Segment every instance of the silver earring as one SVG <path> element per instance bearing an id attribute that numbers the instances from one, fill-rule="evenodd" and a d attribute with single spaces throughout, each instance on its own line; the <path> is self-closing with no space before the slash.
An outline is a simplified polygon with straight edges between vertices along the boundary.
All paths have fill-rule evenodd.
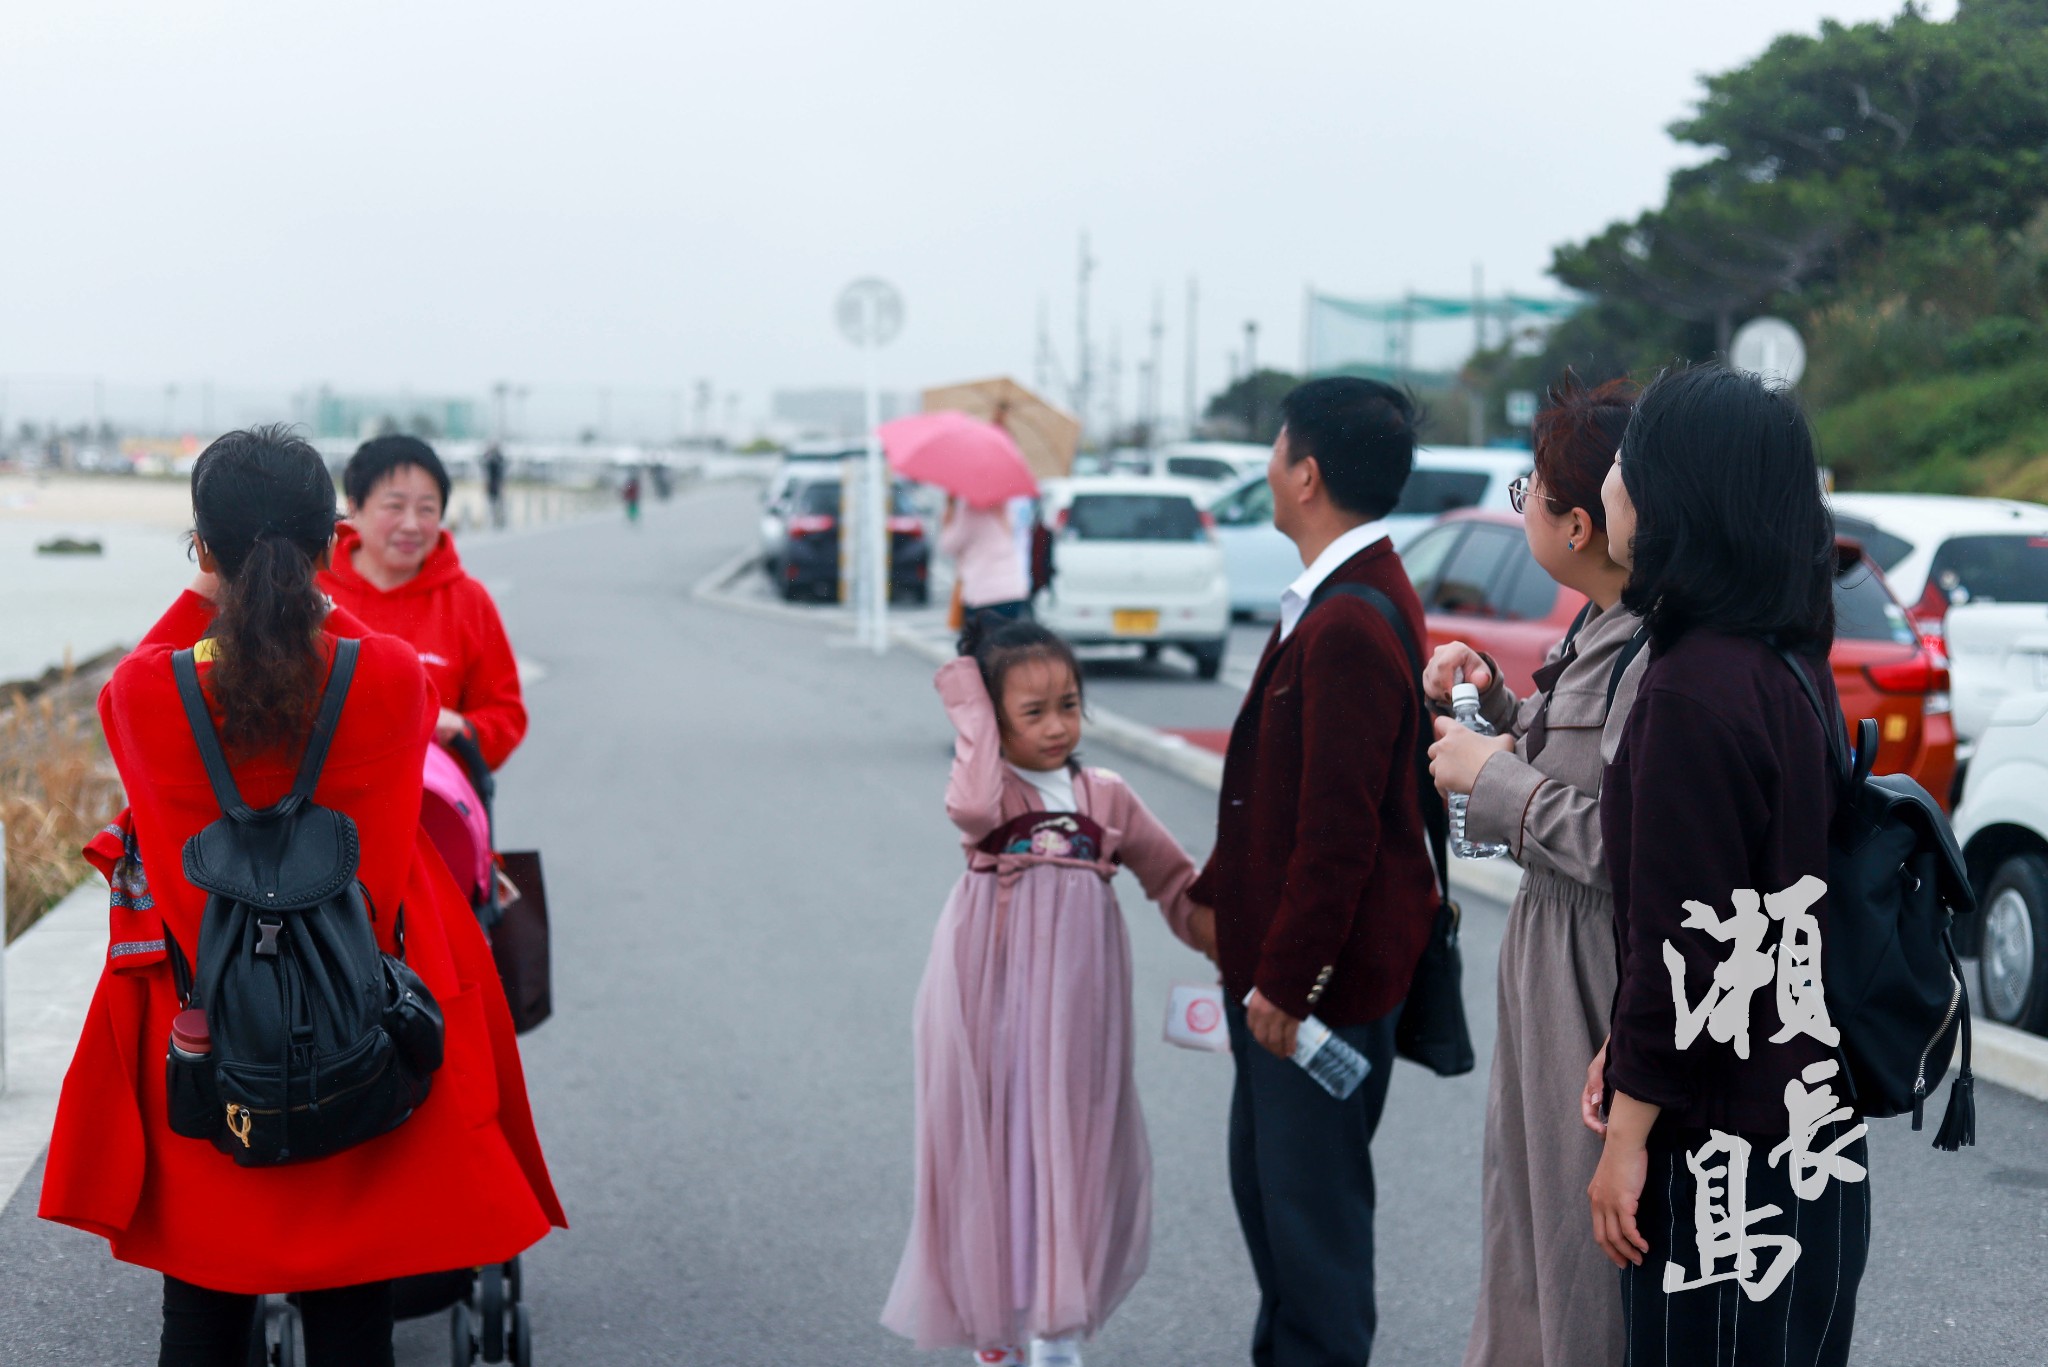
<path id="1" fill-rule="evenodd" d="M 1575 550 L 1576 546 L 1576 542 L 1568 539 L 1567 546 L 1567 550 Z"/>

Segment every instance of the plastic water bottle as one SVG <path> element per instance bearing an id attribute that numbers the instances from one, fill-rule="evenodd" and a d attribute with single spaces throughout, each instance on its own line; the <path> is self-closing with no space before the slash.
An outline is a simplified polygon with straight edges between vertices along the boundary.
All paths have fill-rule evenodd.
<path id="1" fill-rule="evenodd" d="M 1349 1098 L 1363 1082 L 1371 1070 L 1370 1062 L 1330 1030 L 1323 1022 L 1311 1015 L 1301 1022 L 1297 1031 L 1297 1041 L 1291 1059 L 1332 1096 L 1341 1101 Z"/>
<path id="2" fill-rule="evenodd" d="M 1464 860 L 1502 857 L 1509 852 L 1505 843 L 1475 843 L 1467 839 L 1465 833 L 1469 794 L 1452 794 L 1449 799 L 1449 831 L 1453 853 Z M 1460 681 L 1452 687 L 1452 704 L 1454 718 L 1465 727 L 1482 736 L 1492 736 L 1498 733 L 1482 716 L 1479 691 L 1475 685 Z"/>
<path id="3" fill-rule="evenodd" d="M 1302 1022 L 1297 1032 L 1297 1044 L 1291 1059 L 1331 1095 L 1340 1101 L 1348 1099 L 1360 1086 L 1370 1071 L 1370 1062 L 1335 1034 L 1317 1018 L 1310 1016 Z"/>

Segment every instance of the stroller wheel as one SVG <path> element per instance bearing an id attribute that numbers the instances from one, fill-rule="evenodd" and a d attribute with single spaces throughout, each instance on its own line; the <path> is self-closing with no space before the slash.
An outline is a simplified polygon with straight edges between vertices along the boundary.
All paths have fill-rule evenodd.
<path id="1" fill-rule="evenodd" d="M 245 1360 L 248 1367 L 272 1367 L 268 1338 L 268 1297 L 258 1296 L 256 1300 L 251 1319 Z"/>
<path id="2" fill-rule="evenodd" d="M 299 1338 L 300 1315 L 296 1306 L 286 1304 L 281 1306 L 277 1317 L 278 1341 L 272 1352 L 271 1360 L 275 1367 L 297 1367 L 300 1361 Z"/>
<path id="3" fill-rule="evenodd" d="M 504 1272 L 500 1265 L 488 1265 L 482 1268 L 478 1286 L 477 1314 L 480 1320 L 481 1356 L 486 1363 L 500 1363 L 505 1359 L 505 1330 L 507 1303 Z"/>
<path id="4" fill-rule="evenodd" d="M 514 1305 L 521 1303 L 523 1296 L 523 1276 L 519 1254 L 503 1265 L 507 1284 L 506 1296 L 509 1304 Z"/>
<path id="5" fill-rule="evenodd" d="M 513 1307 L 509 1343 L 509 1359 L 514 1367 L 533 1367 L 532 1340 L 529 1313 L 524 1304 Z"/>
<path id="6" fill-rule="evenodd" d="M 472 1332 L 470 1311 L 466 1304 L 457 1303 L 450 1310 L 451 1360 L 455 1367 L 471 1367 L 477 1356 L 477 1344 Z"/>

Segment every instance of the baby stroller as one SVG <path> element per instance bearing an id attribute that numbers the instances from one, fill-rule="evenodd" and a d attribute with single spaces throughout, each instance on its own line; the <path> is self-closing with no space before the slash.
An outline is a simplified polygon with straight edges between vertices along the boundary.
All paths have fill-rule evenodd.
<path id="1" fill-rule="evenodd" d="M 454 753 L 430 744 L 425 765 L 421 823 L 492 939 L 492 947 L 519 1032 L 530 1030 L 549 1014 L 545 896 L 537 852 L 495 853 L 491 809 L 495 782 L 473 739 L 465 734 L 456 738 Z M 469 1367 L 478 1360 L 532 1367 L 532 1337 L 518 1256 L 504 1263 L 398 1279 L 394 1289 L 396 1317 L 409 1320 L 448 1311 L 452 1364 Z M 262 1297 L 251 1330 L 250 1367 L 296 1367 L 300 1360 L 298 1314 L 291 1297 Z"/>

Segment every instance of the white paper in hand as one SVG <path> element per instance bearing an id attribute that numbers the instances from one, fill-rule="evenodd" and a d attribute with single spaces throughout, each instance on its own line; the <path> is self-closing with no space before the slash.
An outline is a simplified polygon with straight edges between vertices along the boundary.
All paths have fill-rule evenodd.
<path id="1" fill-rule="evenodd" d="M 1173 986 L 1170 994 L 1164 1032 L 1166 1041 L 1179 1047 L 1206 1052 L 1229 1052 L 1230 1044 L 1224 1013 L 1223 993 L 1220 985 L 1181 983 Z"/>

